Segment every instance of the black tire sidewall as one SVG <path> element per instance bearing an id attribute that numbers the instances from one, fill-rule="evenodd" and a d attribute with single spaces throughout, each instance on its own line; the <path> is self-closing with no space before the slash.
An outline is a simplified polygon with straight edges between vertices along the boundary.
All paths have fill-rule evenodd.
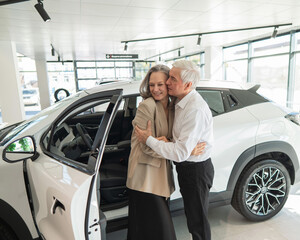
<path id="1" fill-rule="evenodd" d="M 290 177 L 288 172 L 284 166 L 284 165 L 277 161 L 276 160 L 268 159 L 269 160 L 265 160 L 255 163 L 244 171 L 242 172 L 240 181 L 238 181 L 236 188 L 236 197 L 235 201 L 238 205 L 238 209 L 236 208 L 240 213 L 248 219 L 252 221 L 263 221 L 271 218 L 279 212 L 282 208 L 287 200 L 290 188 Z M 246 205 L 245 196 L 245 192 L 248 183 L 255 173 L 261 169 L 267 167 L 271 167 L 276 168 L 280 170 L 284 176 L 286 181 L 286 189 L 285 196 L 283 200 L 280 205 L 275 210 L 268 214 L 263 216 L 259 216 L 254 214 L 250 211 Z"/>
<path id="2" fill-rule="evenodd" d="M 18 240 L 18 239 L 14 232 L 12 231 L 10 227 L 9 227 L 5 224 L 0 221 L 0 239 L 3 240 Z"/>

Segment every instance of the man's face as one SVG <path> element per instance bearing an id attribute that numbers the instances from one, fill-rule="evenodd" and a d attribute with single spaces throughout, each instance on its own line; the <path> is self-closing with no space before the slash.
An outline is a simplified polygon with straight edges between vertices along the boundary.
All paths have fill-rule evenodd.
<path id="1" fill-rule="evenodd" d="M 168 94 L 172 96 L 174 96 L 180 99 L 181 99 L 187 94 L 186 89 L 186 84 L 183 83 L 180 73 L 181 73 L 181 69 L 173 67 L 170 71 L 169 73 L 169 77 L 166 82 L 166 83 L 168 90 Z"/>

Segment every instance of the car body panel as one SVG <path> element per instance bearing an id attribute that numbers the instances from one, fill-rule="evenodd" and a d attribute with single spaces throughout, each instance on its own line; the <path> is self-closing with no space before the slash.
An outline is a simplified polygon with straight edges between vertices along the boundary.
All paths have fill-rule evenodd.
<path id="1" fill-rule="evenodd" d="M 107 84 L 80 92 L 61 101 L 41 112 L 32 118 L 21 123 L 18 127 L 27 126 L 14 135 L 10 132 L 0 143 L 0 154 L 11 142 L 26 136 L 33 136 L 36 146 L 36 151 L 40 154 L 39 158 L 16 162 L 6 162 L 1 158 L 0 163 L 0 198 L 16 210 L 23 219 L 34 238 L 38 236 L 38 231 L 47 239 L 96 239 L 105 238 L 105 233 L 101 232 L 105 226 L 107 221 L 122 219 L 127 216 L 127 206 L 123 206 L 117 209 L 101 212 L 99 203 L 97 182 L 100 182 L 99 169 L 101 165 L 107 136 L 116 112 L 116 107 L 112 110 L 109 120 L 101 133 L 103 137 L 99 143 L 99 153 L 92 168 L 84 171 L 79 166 L 63 158 L 56 156 L 43 147 L 41 141 L 52 125 L 66 118 L 65 114 L 70 107 L 74 108 L 78 102 L 93 98 L 93 94 L 101 95 L 102 91 L 114 90 L 118 88 L 123 89 L 123 98 L 137 96 L 140 82 L 131 82 L 126 84 L 116 83 Z M 290 171 L 296 171 L 296 181 L 299 181 L 300 131 L 299 126 L 284 117 L 289 111 L 279 107 L 271 102 L 256 103 L 255 101 L 245 105 L 246 97 L 236 105 L 232 107 L 226 98 L 233 92 L 229 88 L 240 89 L 250 88 L 248 84 L 222 83 L 215 81 L 200 81 L 199 88 L 216 90 L 221 92 L 225 111 L 214 117 L 214 148 L 212 159 L 215 169 L 215 177 L 213 186 L 211 190 L 212 199 L 229 204 L 237 181 L 245 166 L 259 154 L 280 149 L 292 158 L 293 166 Z M 171 197 L 171 206 L 178 204 L 182 208 L 181 195 L 179 189 L 175 167 L 173 167 L 176 190 Z M 29 201 L 27 198 L 23 170 L 24 165 L 27 171 L 30 186 Z M 36 230 L 30 210 L 30 200 L 34 206 L 33 211 L 38 228 Z M 59 201 L 66 208 L 58 207 L 54 215 L 52 206 Z M 12 181 L 15 185 L 13 191 L 7 191 L 11 186 Z M 132 109 L 127 108 L 127 118 Z M 78 111 L 84 107 L 79 106 Z M 120 98 L 116 101 L 120 103 Z M 84 120 L 84 115 L 80 120 Z M 98 226 L 101 221 L 102 226 Z"/>
<path id="2" fill-rule="evenodd" d="M 251 146 L 255 145 L 255 137 L 258 127 L 259 121 L 244 108 L 214 117 L 214 142 L 212 154 L 212 161 L 214 165 L 215 173 L 214 182 L 212 187 L 211 192 L 217 192 L 226 190 L 229 179 L 229 177 L 235 162 L 244 151 Z M 229 151 L 221 151 L 218 149 L 232 149 Z M 236 127 L 238 124 L 238 128 Z"/>
<path id="3" fill-rule="evenodd" d="M 87 202 L 87 198 L 93 176 L 83 173 L 50 158 L 42 153 L 38 159 L 34 161 L 28 160 L 27 166 L 33 201 L 37 225 L 40 231 L 46 239 L 55 239 L 59 240 L 70 239 L 84 239 L 85 233 L 84 234 L 85 217 Z M 60 201 L 65 207 L 65 211 L 61 208 L 57 208 L 55 214 L 53 208 L 56 201 Z"/>

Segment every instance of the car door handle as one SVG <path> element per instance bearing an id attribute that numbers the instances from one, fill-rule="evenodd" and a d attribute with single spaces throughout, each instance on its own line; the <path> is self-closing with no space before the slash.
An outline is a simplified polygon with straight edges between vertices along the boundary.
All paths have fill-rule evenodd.
<path id="1" fill-rule="evenodd" d="M 54 200 L 51 208 L 51 213 L 54 214 L 55 214 L 56 210 L 58 207 L 65 211 L 65 207 L 63 203 L 58 200 L 57 198 L 53 197 Z"/>

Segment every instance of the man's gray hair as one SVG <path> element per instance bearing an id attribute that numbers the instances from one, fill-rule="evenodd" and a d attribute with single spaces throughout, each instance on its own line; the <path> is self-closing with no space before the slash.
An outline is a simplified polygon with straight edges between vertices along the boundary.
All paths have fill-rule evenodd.
<path id="1" fill-rule="evenodd" d="M 191 89 L 195 89 L 200 79 L 200 71 L 198 66 L 191 61 L 185 60 L 178 60 L 180 61 L 175 61 L 172 65 L 173 67 L 181 69 L 181 78 L 183 81 L 183 83 L 186 83 L 191 82 L 192 84 Z"/>

